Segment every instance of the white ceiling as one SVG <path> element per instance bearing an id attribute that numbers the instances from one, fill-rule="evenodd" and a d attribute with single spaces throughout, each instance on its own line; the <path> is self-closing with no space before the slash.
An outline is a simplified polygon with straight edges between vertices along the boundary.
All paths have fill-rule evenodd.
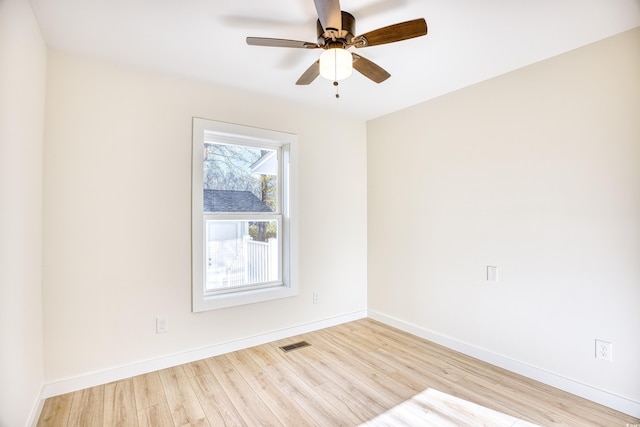
<path id="1" fill-rule="evenodd" d="M 332 82 L 319 78 L 309 86 L 296 86 L 295 81 L 323 51 L 250 46 L 245 43 L 246 36 L 282 38 L 315 42 L 317 14 L 312 0 L 31 0 L 47 44 L 53 48 L 161 72 L 245 89 L 331 109 L 360 118 L 369 119 L 395 111 L 613 35 L 640 25 L 640 0 L 341 0 L 341 9 L 355 14 L 357 34 L 399 22 L 425 17 L 429 30 L 428 36 L 382 46 L 359 49 L 358 53 L 382 66 L 392 77 L 379 85 L 356 73 L 340 84 L 341 99 L 336 99 Z"/>

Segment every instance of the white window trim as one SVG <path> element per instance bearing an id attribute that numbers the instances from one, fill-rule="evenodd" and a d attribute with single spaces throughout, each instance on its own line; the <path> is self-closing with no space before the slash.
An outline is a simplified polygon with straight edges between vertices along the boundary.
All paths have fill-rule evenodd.
<path id="1" fill-rule="evenodd" d="M 284 298 L 298 295 L 297 252 L 298 245 L 297 230 L 297 135 L 198 118 L 193 118 L 192 153 L 192 312 L 199 312 Z M 280 189 L 282 213 L 282 268 L 283 284 L 279 286 L 259 289 L 247 290 L 215 295 L 206 295 L 204 288 L 204 271 L 205 267 L 204 252 L 205 243 L 204 232 L 205 216 L 203 212 L 203 178 L 202 155 L 205 141 L 210 136 L 214 136 L 216 141 L 225 141 L 273 148 L 282 146 L 283 166 Z"/>

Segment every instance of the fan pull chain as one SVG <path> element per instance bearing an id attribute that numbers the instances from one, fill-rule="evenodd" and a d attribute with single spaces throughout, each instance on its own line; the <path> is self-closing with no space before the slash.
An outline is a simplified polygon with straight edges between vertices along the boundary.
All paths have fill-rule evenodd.
<path id="1" fill-rule="evenodd" d="M 333 83 L 336 89 L 336 96 L 335 94 L 336 99 L 339 99 L 340 97 L 338 87 L 339 84 L 337 80 L 337 50 L 334 50 L 334 76 L 336 79 Z"/>

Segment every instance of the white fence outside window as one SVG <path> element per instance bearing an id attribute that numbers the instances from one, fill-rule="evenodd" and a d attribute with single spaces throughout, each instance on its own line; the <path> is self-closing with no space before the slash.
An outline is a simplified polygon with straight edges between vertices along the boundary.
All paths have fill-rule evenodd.
<path id="1" fill-rule="evenodd" d="M 269 282 L 278 280 L 278 242 L 277 238 L 271 238 L 266 242 L 254 241 L 249 235 L 245 235 L 242 239 L 234 241 L 235 250 L 228 251 L 229 243 L 221 245 L 221 241 L 208 242 L 207 247 L 208 260 L 207 271 L 207 288 L 211 290 Z"/>

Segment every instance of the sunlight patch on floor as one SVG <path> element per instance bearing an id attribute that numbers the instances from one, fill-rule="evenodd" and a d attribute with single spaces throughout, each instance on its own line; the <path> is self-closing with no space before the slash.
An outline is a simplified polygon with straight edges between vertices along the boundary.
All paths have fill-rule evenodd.
<path id="1" fill-rule="evenodd" d="M 407 400 L 375 418 L 361 425 L 364 426 L 435 426 L 439 427 L 456 426 L 528 427 L 540 427 L 520 419 L 436 390 L 429 388 Z"/>

